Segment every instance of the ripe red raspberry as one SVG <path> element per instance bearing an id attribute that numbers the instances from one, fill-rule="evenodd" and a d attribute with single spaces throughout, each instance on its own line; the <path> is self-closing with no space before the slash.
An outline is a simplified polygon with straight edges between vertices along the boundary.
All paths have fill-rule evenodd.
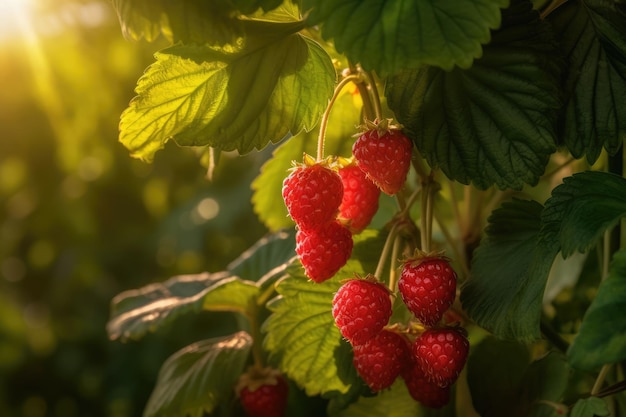
<path id="1" fill-rule="evenodd" d="M 461 328 L 439 328 L 427 330 L 416 339 L 412 347 L 412 351 L 415 359 L 430 380 L 442 387 L 448 386 L 454 383 L 465 364 L 469 350 L 469 342 Z"/>
<path id="2" fill-rule="evenodd" d="M 368 226 L 378 209 L 379 203 L 380 190 L 366 175 L 356 164 L 351 164 L 339 169 L 339 174 L 343 184 L 343 198 L 339 209 L 340 211 L 339 218 L 348 220 L 348 225 L 353 233 L 359 233 Z"/>
<path id="3" fill-rule="evenodd" d="M 352 235 L 348 228 L 337 221 L 332 221 L 316 229 L 307 231 L 303 230 L 298 230 L 296 234 L 296 252 L 304 268 L 306 276 L 318 283 L 322 282 L 332 277 L 340 268 L 344 266 L 351 255 L 353 246 Z"/>
<path id="4" fill-rule="evenodd" d="M 378 334 L 388 322 L 392 314 L 392 306 L 388 289 L 381 283 L 377 282 L 374 277 L 368 275 L 365 279 L 353 279 L 347 282 L 338 290 L 333 299 L 332 313 L 336 323 L 342 335 L 354 345 L 363 344 Z"/>
<path id="5" fill-rule="evenodd" d="M 291 173 L 283 182 L 282 195 L 289 214 L 301 230 L 310 230 L 318 228 L 326 223 L 335 219 L 343 197 L 343 185 L 337 172 L 329 168 L 326 164 L 313 162 L 305 157 L 305 163 L 296 166 Z"/>
<path id="6" fill-rule="evenodd" d="M 249 371 L 241 377 L 237 385 L 236 390 L 240 398 L 240 401 L 245 412 L 248 417 L 284 417 L 287 405 L 288 393 L 289 388 L 285 379 L 279 371 L 267 368 L 265 369 L 253 369 Z"/>
<path id="7" fill-rule="evenodd" d="M 353 154 L 360 167 L 375 184 L 385 193 L 389 195 L 394 195 L 401 189 L 406 179 L 410 167 L 412 148 L 412 143 L 400 130 L 387 128 L 386 123 L 384 122 L 362 134 L 353 145 Z"/>
<path id="8" fill-rule="evenodd" d="M 407 387 L 408 391 L 412 398 L 420 403 L 424 406 L 432 408 L 440 408 L 446 405 L 450 400 L 450 386 L 441 387 L 427 378 L 424 372 L 414 359 L 409 366 L 404 368 L 401 375 L 404 380 Z"/>
<path id="9" fill-rule="evenodd" d="M 404 302 L 409 310 L 426 326 L 433 326 L 440 321 L 444 314 L 450 307 L 454 301 L 456 294 L 456 288 L 457 276 L 447 259 L 442 257 L 419 257 L 408 260 L 404 263 L 398 283 L 398 288 Z"/>
<path id="10" fill-rule="evenodd" d="M 391 386 L 402 370 L 410 360 L 410 346 L 408 340 L 403 336 L 397 333 L 387 330 L 383 330 L 373 338 L 361 345 L 357 345 L 353 347 L 354 354 L 353 363 L 357 371 L 361 377 L 371 389 L 375 392 L 382 390 Z"/>

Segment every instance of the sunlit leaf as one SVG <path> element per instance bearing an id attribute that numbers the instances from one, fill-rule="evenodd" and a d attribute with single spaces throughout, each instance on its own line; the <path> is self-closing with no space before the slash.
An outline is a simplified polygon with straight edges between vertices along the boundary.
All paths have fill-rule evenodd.
<path id="1" fill-rule="evenodd" d="M 626 4 L 618 1 L 596 0 L 567 1 L 548 16 L 555 29 L 568 63 L 565 84 L 567 99 L 562 122 L 562 127 L 565 144 L 573 155 L 578 158 L 586 155 L 588 161 L 592 163 L 596 161 L 603 147 L 611 154 L 616 154 L 626 137 L 626 57 Z"/>
<path id="2" fill-rule="evenodd" d="M 249 15 L 260 9 L 267 11 L 273 10 L 281 4 L 283 0 L 216 0 L 208 1 L 186 0 L 171 1 L 165 0 L 112 0 L 113 6 L 117 12 L 122 30 L 125 36 L 137 40 L 144 38 L 149 41 L 154 41 L 161 33 L 173 42 L 181 41 L 185 43 L 206 43 L 212 45 L 222 45 L 235 42 L 236 38 L 245 34 L 245 25 L 237 18 L 239 13 Z M 270 16 L 274 21 L 293 20 L 293 16 L 274 13 Z"/>
<path id="3" fill-rule="evenodd" d="M 472 351 L 467 363 L 467 377 L 474 409 L 483 417 L 496 417 L 507 415 L 512 417 L 521 415 L 522 409 L 518 406 L 520 402 L 520 388 L 522 380 L 530 359 L 528 349 L 520 343 L 499 340 L 492 337 L 488 337 L 479 343 Z"/>
<path id="4" fill-rule="evenodd" d="M 238 150 L 241 154 L 262 148 L 270 142 L 276 142 L 288 135 L 311 129 L 321 115 L 332 92 L 336 73 L 326 52 L 314 41 L 292 32 L 300 27 L 298 22 L 288 23 L 252 22 L 248 25 L 255 25 L 257 34 L 249 39 L 245 45 L 235 50 L 214 48 L 196 45 L 176 45 L 156 54 L 157 61 L 146 72 L 139 81 L 136 90 L 138 94 L 123 113 L 120 124 L 120 140 L 134 156 L 148 161 L 171 139 L 181 146 L 211 146 L 221 150 Z"/>
<path id="5" fill-rule="evenodd" d="M 420 406 L 409 394 L 404 381 L 399 378 L 390 388 L 372 397 L 362 397 L 357 401 L 341 412 L 335 415 L 337 417 L 369 417 L 373 416 L 402 417 L 420 415 Z"/>
<path id="6" fill-rule="evenodd" d="M 254 181 L 252 185 L 254 192 L 252 200 L 255 212 L 268 228 L 275 231 L 285 227 L 293 228 L 294 224 L 289 216 L 282 197 L 282 185 L 284 178 L 290 175 L 288 171 L 292 166 L 292 161 L 302 162 L 303 152 L 315 156 L 317 148 L 317 132 L 313 131 L 308 133 L 302 133 L 280 145 L 275 151 L 272 158 L 266 162 L 262 168 L 261 173 Z M 355 106 L 355 98 L 347 91 L 338 98 L 333 107 L 325 139 L 325 155 L 350 157 L 356 127 L 360 122 L 360 115 Z"/>
<path id="7" fill-rule="evenodd" d="M 550 268 L 559 250 L 558 241 L 540 238 L 542 206 L 538 202 L 515 200 L 504 204 L 489 217 L 486 235 L 474 255 L 470 278 L 462 288 L 461 299 L 464 308 L 477 323 L 500 337 L 526 341 L 533 340 L 539 336 L 539 327 L 542 305 L 542 296 Z"/>
<path id="8" fill-rule="evenodd" d="M 626 179 L 620 176 L 606 172 L 588 171 L 565 178 L 562 184 L 556 187 L 552 192 L 552 196 L 546 202 L 542 220 L 544 227 L 542 234 L 559 242 L 563 256 L 567 257 L 577 251 L 583 252 L 592 246 L 600 239 L 604 232 L 614 226 L 622 217 L 626 216 Z"/>
<path id="9" fill-rule="evenodd" d="M 433 67 L 404 71 L 389 79 L 386 94 L 391 108 L 430 165 L 440 167 L 448 177 L 466 184 L 472 183 L 479 188 L 487 188 L 494 184 L 501 188 L 520 188 L 525 184 L 535 184 L 543 173 L 549 157 L 555 150 L 556 111 L 560 107 L 557 54 L 549 25 L 540 19 L 528 1 L 516 1 L 503 15 L 502 28 L 494 32 L 492 42 L 484 48 L 484 54 L 470 69 L 446 71 Z"/>
<path id="10" fill-rule="evenodd" d="M 509 0 L 482 0 L 470 1 L 442 0 L 393 1 L 385 0 L 327 0 L 323 1 L 303 0 L 303 11 L 310 11 L 308 21 L 312 24 L 322 24 L 322 35 L 328 39 L 333 39 L 336 50 L 346 54 L 353 62 L 360 62 L 367 70 L 375 70 L 381 73 L 393 73 L 403 68 L 414 68 L 426 64 L 435 65 L 449 70 L 456 65 L 467 69 L 482 52 L 482 45 L 490 41 L 490 30 L 499 27 L 501 17 L 500 8 L 507 7 Z"/>
<path id="11" fill-rule="evenodd" d="M 199 417 L 214 410 L 218 404 L 222 403 L 232 395 L 235 384 L 243 371 L 252 343 L 252 338 L 245 332 L 239 332 L 229 336 L 204 340 L 185 347 L 167 359 L 160 370 L 157 382 L 144 412 L 144 417 L 182 417 L 186 416 Z"/>
<path id="12" fill-rule="evenodd" d="M 345 279 L 353 277 L 355 273 L 363 275 L 373 270 L 382 246 L 381 240 L 370 230 L 356 236 L 352 259 L 331 279 L 320 284 L 314 283 L 306 278 L 298 263 L 289 268 L 290 276 L 278 285 L 277 292 L 281 295 L 268 305 L 272 313 L 262 328 L 266 334 L 264 345 L 271 353 L 282 371 L 304 388 L 307 395 L 317 395 L 335 391 L 345 394 L 355 382 L 354 373 L 346 372 L 344 365 L 337 363 L 337 358 L 344 358 L 351 355 L 349 344 L 341 342 L 342 337 L 334 322 L 332 314 L 332 298 Z"/>
<path id="13" fill-rule="evenodd" d="M 626 248 L 615 253 L 610 268 L 609 275 L 600 285 L 596 296 L 586 313 L 579 331 L 568 351 L 568 358 L 573 367 L 591 371 L 599 369 L 602 365 L 626 360 L 626 301 Z"/>
<path id="14" fill-rule="evenodd" d="M 570 413 L 570 417 L 603 417 L 608 416 L 611 414 L 606 403 L 603 399 L 595 397 L 589 397 L 582 399 L 578 400 L 572 409 Z"/>
<path id="15" fill-rule="evenodd" d="M 205 310 L 216 311 L 223 311 L 246 312 L 249 307 L 249 303 L 258 295 L 259 289 L 254 283 L 241 280 L 226 272 L 213 274 L 205 273 L 201 274 L 176 276 L 163 283 L 152 284 L 136 290 L 125 291 L 114 298 L 112 302 L 111 318 L 107 326 L 107 330 L 111 339 L 120 339 L 124 341 L 131 339 L 139 339 L 149 332 L 153 332 L 163 326 L 172 322 L 181 315 Z"/>

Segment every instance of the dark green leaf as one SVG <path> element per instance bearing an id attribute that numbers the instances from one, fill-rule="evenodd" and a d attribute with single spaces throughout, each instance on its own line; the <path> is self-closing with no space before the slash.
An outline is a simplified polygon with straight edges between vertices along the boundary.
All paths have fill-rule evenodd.
<path id="1" fill-rule="evenodd" d="M 562 127 L 565 144 L 576 158 L 586 155 L 588 161 L 592 163 L 596 161 L 603 147 L 611 154 L 615 154 L 621 146 L 626 136 L 626 55 L 626 4 L 622 2 L 603 0 L 567 1 L 549 16 L 568 62 L 565 83 L 567 100 L 562 119 Z"/>
<path id="2" fill-rule="evenodd" d="M 410 396 L 403 380 L 398 379 L 390 388 L 372 397 L 362 397 L 357 401 L 344 410 L 335 415 L 338 417 L 371 417 L 375 416 L 396 417 L 404 417 L 420 415 L 420 405 Z"/>
<path id="3" fill-rule="evenodd" d="M 529 351 L 524 345 L 514 342 L 498 340 L 492 337 L 488 337 L 475 346 L 468 359 L 467 368 L 467 376 L 474 409 L 483 417 L 498 417 L 506 415 L 512 417 L 525 415 L 520 407 L 520 389 L 524 374 L 530 359 Z"/>
<path id="4" fill-rule="evenodd" d="M 530 405 L 531 409 L 530 416 L 535 417 L 556 417 L 563 414 L 567 409 L 565 405 L 559 403 L 568 385 L 569 373 L 570 370 L 564 357 L 561 353 L 551 352 L 530 364 L 525 374 L 522 386 L 526 388 L 524 391 L 526 395 L 526 404 Z"/>
<path id="5" fill-rule="evenodd" d="M 213 274 L 205 273 L 201 274 L 176 276 L 163 283 L 152 284 L 136 290 L 125 291 L 117 296 L 112 300 L 112 307 L 111 318 L 107 326 L 107 330 L 111 339 L 120 339 L 124 341 L 131 339 L 139 339 L 149 332 L 153 332 L 163 326 L 172 322 L 181 315 L 203 310 L 246 312 L 249 307 L 249 303 L 258 295 L 259 289 L 254 283 L 241 280 L 226 272 Z"/>
<path id="6" fill-rule="evenodd" d="M 549 157 L 555 150 L 556 111 L 560 106 L 558 86 L 559 67 L 556 61 L 555 45 L 549 25 L 540 19 L 537 13 L 530 9 L 530 2 L 516 1 L 503 15 L 502 29 L 494 32 L 492 42 L 484 48 L 484 54 L 470 69 L 445 71 L 431 66 L 403 72 L 389 79 L 386 93 L 390 106 L 419 150 L 432 166 L 438 166 L 450 178 L 466 184 L 472 183 L 482 189 L 495 184 L 501 188 L 520 188 L 525 184 L 535 184 L 543 173 Z"/>
<path id="7" fill-rule="evenodd" d="M 591 371 L 599 369 L 602 365 L 626 360 L 626 248 L 615 253 L 608 276 L 600 285 L 596 296 L 585 315 L 579 332 L 568 351 L 568 358 L 573 367 Z"/>
<path id="8" fill-rule="evenodd" d="M 359 62 L 367 69 L 375 70 L 381 73 L 393 73 L 403 68 L 415 68 L 424 64 L 436 65 L 448 70 L 456 65 L 467 69 L 482 52 L 482 45 L 490 41 L 490 30 L 498 27 L 500 23 L 500 8 L 508 6 L 508 0 L 476 0 L 471 2 L 450 0 L 391 1 L 387 0 L 328 0 L 322 1 L 304 0 L 302 9 L 310 12 L 308 19 L 309 24 L 322 24 L 322 35 L 328 39 L 333 38 L 336 49 L 355 62 Z"/>
<path id="9" fill-rule="evenodd" d="M 290 276 L 278 285 L 277 292 L 281 295 L 272 301 L 268 306 L 272 313 L 262 328 L 266 332 L 265 345 L 279 365 L 280 369 L 303 388 L 309 396 L 333 392 L 346 393 L 356 381 L 354 372 L 346 372 L 344 364 L 338 363 L 337 358 L 344 358 L 351 355 L 349 345 L 342 342 L 342 338 L 332 316 L 332 298 L 344 280 L 358 274 L 363 275 L 373 270 L 382 246 L 381 240 L 372 231 L 366 231 L 355 237 L 355 245 L 352 258 L 333 278 L 320 284 L 314 283 L 306 278 L 299 263 L 292 265 L 289 269 Z"/>
<path id="10" fill-rule="evenodd" d="M 270 230 L 277 230 L 287 227 L 291 228 L 295 225 L 289 216 L 282 197 L 282 184 L 284 179 L 289 173 L 293 161 L 302 162 L 303 153 L 316 156 L 317 140 L 317 132 L 303 133 L 298 136 L 291 138 L 276 149 L 271 159 L 265 163 L 261 170 L 261 174 L 255 179 L 252 185 L 254 192 L 252 199 L 255 212 Z M 325 151 L 326 155 L 350 157 L 356 131 L 356 127 L 359 123 L 360 114 L 355 106 L 354 99 L 347 90 L 345 94 L 341 94 L 334 104 L 325 139 Z"/>
<path id="11" fill-rule="evenodd" d="M 470 278 L 462 288 L 461 299 L 464 308 L 477 323 L 500 337 L 526 341 L 533 340 L 539 336 L 539 326 L 542 304 L 542 296 L 551 265 L 559 250 L 558 241 L 540 238 L 542 206 L 538 202 L 515 200 L 504 204 L 491 214 L 484 238 L 474 255 Z"/>
<path id="12" fill-rule="evenodd" d="M 603 399 L 595 397 L 588 397 L 590 398 L 582 399 L 578 400 L 572 409 L 569 417 L 602 417 L 609 416 L 610 412 L 605 401 Z"/>
<path id="13" fill-rule="evenodd" d="M 575 174 L 563 180 L 563 184 L 559 185 L 553 190 L 551 198 L 546 201 L 544 212 L 541 217 L 543 227 L 542 234 L 551 240 L 559 241 L 563 255 L 567 257 L 577 251 L 584 252 L 596 243 L 606 230 L 614 226 L 620 218 L 626 216 L 626 179 L 616 175 L 604 172 L 589 171 Z"/>
<path id="14" fill-rule="evenodd" d="M 237 50 L 194 45 L 177 45 L 156 54 L 157 60 L 140 79 L 136 90 L 138 94 L 122 115 L 120 126 L 120 140 L 131 152 L 133 156 L 149 161 L 171 139 L 181 146 L 211 146 L 221 150 L 238 150 L 241 154 L 262 148 L 270 142 L 276 142 L 288 135 L 311 129 L 322 113 L 332 92 L 335 79 L 335 71 L 328 55 L 317 43 L 298 34 L 289 34 L 299 28 L 299 23 L 277 23 L 249 21 L 258 33 Z"/>
<path id="15" fill-rule="evenodd" d="M 246 332 L 239 332 L 229 336 L 204 340 L 185 347 L 167 359 L 161 368 L 155 388 L 146 406 L 144 417 L 182 417 L 186 416 L 199 417 L 214 410 L 216 406 L 229 398 L 248 358 L 253 339 Z"/>

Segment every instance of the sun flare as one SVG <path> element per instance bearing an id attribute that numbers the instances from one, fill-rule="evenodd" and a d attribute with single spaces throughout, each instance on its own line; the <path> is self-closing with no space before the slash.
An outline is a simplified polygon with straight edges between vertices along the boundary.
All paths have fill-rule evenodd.
<path id="1" fill-rule="evenodd" d="M 31 16 L 33 9 L 33 0 L 0 0 L 0 42 L 10 40 L 15 37 L 21 37 L 25 31 L 29 31 L 32 27 Z"/>

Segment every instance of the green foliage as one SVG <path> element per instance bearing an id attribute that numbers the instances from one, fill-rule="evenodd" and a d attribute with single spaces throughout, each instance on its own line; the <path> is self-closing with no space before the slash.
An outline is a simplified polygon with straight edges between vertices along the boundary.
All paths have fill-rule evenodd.
<path id="1" fill-rule="evenodd" d="M 490 215 L 485 237 L 473 258 L 471 278 L 462 289 L 461 300 L 464 308 L 476 322 L 500 337 L 528 341 L 538 338 L 542 296 L 548 274 L 559 249 L 557 242 L 541 238 L 541 216 L 543 208 L 539 203 L 532 201 L 516 200 L 505 204 Z"/>
<path id="2" fill-rule="evenodd" d="M 590 397 L 577 401 L 572 409 L 570 415 L 572 417 L 605 417 L 610 415 L 610 412 L 605 401 L 599 398 L 595 397 Z"/>
<path id="3" fill-rule="evenodd" d="M 611 154 L 615 154 L 621 146 L 626 136 L 626 94 L 626 35 L 623 30 L 626 23 L 626 5 L 617 1 L 593 0 L 568 1 L 553 13 L 549 17 L 561 44 L 562 53 L 566 56 L 568 64 L 565 79 L 566 104 L 563 113 L 561 127 L 564 143 L 576 158 L 585 156 L 591 164 L 597 160 L 603 147 Z"/>
<path id="4" fill-rule="evenodd" d="M 542 217 L 543 228 L 542 233 L 547 239 L 558 241 L 564 257 L 568 257 L 576 251 L 583 252 L 587 250 L 598 241 L 605 231 L 616 225 L 621 217 L 626 216 L 626 179 L 620 176 L 608 173 L 588 171 L 576 174 L 563 180 L 563 184 L 556 187 L 552 192 L 552 197 L 548 200 Z"/>
<path id="5" fill-rule="evenodd" d="M 484 49 L 484 55 L 469 68 L 457 68 L 447 71 L 431 66 L 403 72 L 390 78 L 386 94 L 391 108 L 430 165 L 441 169 L 449 178 L 484 189 L 494 184 L 501 188 L 520 188 L 525 184 L 536 184 L 555 148 L 556 111 L 560 104 L 558 85 L 559 69 L 555 45 L 549 25 L 538 17 L 528 1 L 516 1 L 503 14 L 502 27 L 493 33 L 493 39 Z"/>
<path id="6" fill-rule="evenodd" d="M 626 352 L 623 348 L 626 344 L 626 249 L 622 249 L 614 254 L 609 274 L 599 287 L 597 295 L 584 316 L 580 330 L 568 352 L 568 358 L 573 367 L 591 371 L 598 370 L 603 364 L 610 364 L 626 360 Z"/>
<path id="7" fill-rule="evenodd" d="M 172 355 L 163 365 L 160 371 L 156 386 L 148 402 L 144 415 L 146 417 L 183 417 L 187 416 L 200 417 L 205 413 L 209 413 L 234 394 L 234 386 L 243 370 L 252 344 L 252 339 L 250 335 L 244 332 L 239 332 L 229 336 L 200 341 L 188 346 Z"/>
<path id="8" fill-rule="evenodd" d="M 334 416 L 339 417 L 364 417 L 376 415 L 391 417 L 422 416 L 420 405 L 411 398 L 405 384 L 399 380 L 387 390 L 374 397 L 362 397 L 356 402 Z"/>
<path id="9" fill-rule="evenodd" d="M 508 7 L 508 0 L 489 1 L 485 0 L 467 2 L 426 0 L 403 2 L 380 0 L 323 1 L 303 0 L 303 9 L 310 12 L 307 19 L 310 24 L 322 24 L 322 35 L 328 39 L 333 39 L 336 49 L 355 62 L 359 62 L 367 69 L 383 73 L 395 73 L 402 69 L 413 68 L 426 64 L 438 66 L 446 70 L 452 69 L 455 65 L 464 68 L 470 67 L 474 59 L 482 55 L 482 45 L 490 41 L 490 30 L 498 27 L 500 23 L 500 8 Z"/>
<path id="10" fill-rule="evenodd" d="M 150 161 L 157 150 L 161 149 L 170 138 L 185 146 L 211 146 L 221 150 L 237 150 L 242 153 L 263 148 L 271 141 L 276 142 L 288 135 L 313 128 L 330 95 L 335 77 L 330 59 L 320 46 L 308 38 L 292 33 L 300 28 L 299 22 L 279 23 L 250 21 L 250 25 L 258 35 L 241 47 L 224 48 L 194 45 L 176 45 L 156 54 L 157 62 L 151 66 L 139 81 L 136 90 L 138 94 L 123 115 L 120 124 L 120 141 L 126 145 L 134 156 Z M 254 82 L 258 78 L 265 79 L 263 83 Z"/>

